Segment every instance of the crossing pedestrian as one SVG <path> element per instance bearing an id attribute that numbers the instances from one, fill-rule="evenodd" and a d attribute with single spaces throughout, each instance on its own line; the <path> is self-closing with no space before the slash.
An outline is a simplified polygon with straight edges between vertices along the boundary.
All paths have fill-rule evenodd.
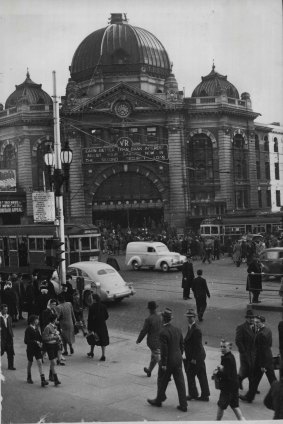
<path id="1" fill-rule="evenodd" d="M 17 370 L 14 366 L 14 356 L 15 354 L 14 349 L 13 338 L 14 336 L 12 326 L 12 319 L 8 313 L 8 307 L 6 304 L 2 304 L 0 308 L 1 334 L 1 355 L 2 357 L 5 352 L 7 353 L 8 365 L 8 370 Z"/>
<path id="2" fill-rule="evenodd" d="M 109 336 L 107 327 L 106 322 L 109 316 L 106 306 L 101 302 L 101 297 L 97 294 L 93 294 L 93 302 L 89 309 L 88 320 L 88 328 L 89 332 L 95 333 L 97 337 L 96 343 L 91 345 L 91 349 L 87 356 L 93 359 L 94 353 L 93 354 L 95 345 L 101 346 L 102 354 L 100 361 L 105 361 L 106 359 L 105 352 L 106 348 L 109 344 Z"/>
<path id="3" fill-rule="evenodd" d="M 157 313 L 157 308 L 158 306 L 155 301 L 149 301 L 147 307 L 149 311 L 149 316 L 145 319 L 143 327 L 138 336 L 136 343 L 139 344 L 143 340 L 146 335 L 147 337 L 147 345 L 151 351 L 151 356 L 150 363 L 148 367 L 144 367 L 144 371 L 150 378 L 153 368 L 154 370 L 155 365 L 159 363 L 160 359 L 160 344 L 159 335 L 161 330 L 162 324 L 162 319 L 161 314 Z"/>
<path id="4" fill-rule="evenodd" d="M 243 388 L 242 383 L 244 379 L 248 378 L 249 384 L 249 389 L 251 386 L 253 377 L 255 358 L 255 335 L 256 331 L 254 323 L 254 315 L 252 310 L 247 310 L 245 317 L 245 322 L 241 324 L 236 327 L 236 333 L 235 342 L 239 351 L 240 365 L 238 379 L 239 377 L 239 385 L 241 389 Z"/>
<path id="5" fill-rule="evenodd" d="M 41 386 L 44 387 L 49 384 L 46 380 L 42 368 L 42 337 L 38 328 L 39 324 L 39 319 L 37 315 L 31 315 L 28 319 L 28 326 L 25 331 L 24 342 L 27 346 L 27 350 L 26 350 L 28 362 L 27 369 L 27 383 L 33 384 L 32 376 L 31 371 L 33 360 L 35 357 L 37 364 L 41 380 Z"/>
<path id="6" fill-rule="evenodd" d="M 58 378 L 55 367 L 58 354 L 59 347 L 61 343 L 61 337 L 56 324 L 57 318 L 57 314 L 51 314 L 49 319 L 50 321 L 43 331 L 42 338 L 50 363 L 49 380 L 54 382 L 55 387 L 61 383 Z"/>
<path id="7" fill-rule="evenodd" d="M 225 340 L 221 340 L 220 346 L 221 354 L 221 365 L 217 367 L 217 372 L 220 378 L 220 394 L 219 399 L 217 403 L 218 407 L 217 413 L 216 420 L 221 420 L 227 407 L 230 406 L 232 409 L 238 420 L 245 420 L 239 407 L 239 395 L 238 390 L 239 390 L 237 373 L 236 362 L 235 358 L 231 351 L 232 347 L 232 343 Z"/>
<path id="8" fill-rule="evenodd" d="M 254 258 L 247 268 L 248 275 L 247 280 L 246 290 L 252 293 L 253 297 L 251 303 L 260 303 L 259 296 L 262 289 L 261 265 L 258 259 Z"/>
<path id="9" fill-rule="evenodd" d="M 192 287 L 192 291 L 193 291 L 196 302 L 197 313 L 199 321 L 203 321 L 203 316 L 207 306 L 207 297 L 211 298 L 210 297 L 210 293 L 207 284 L 206 280 L 202 277 L 203 272 L 200 268 L 198 271 L 197 269 L 197 277 L 193 279 Z"/>
<path id="10" fill-rule="evenodd" d="M 195 277 L 194 273 L 193 266 L 191 259 L 189 255 L 187 255 L 186 261 L 183 263 L 182 268 L 182 278 L 183 298 L 184 300 L 191 299 L 190 295 L 190 291 L 193 281 Z"/>
<path id="11" fill-rule="evenodd" d="M 67 346 L 69 346 L 70 354 L 74 353 L 73 345 L 75 341 L 74 327 L 75 323 L 75 317 L 72 305 L 70 302 L 65 302 L 65 295 L 62 291 L 58 296 L 59 305 L 56 306 L 56 310 L 60 327 L 64 350 L 63 353 L 64 356 L 68 354 Z"/>
<path id="12" fill-rule="evenodd" d="M 188 330 L 184 340 L 185 362 L 185 368 L 188 384 L 188 393 L 187 400 L 209 401 L 210 392 L 207 377 L 205 361 L 206 354 L 202 342 L 202 333 L 195 320 L 196 316 L 194 309 L 189 309 L 185 315 L 188 321 Z M 199 398 L 198 390 L 196 384 L 196 377 L 198 378 L 202 395 Z"/>
<path id="13" fill-rule="evenodd" d="M 147 399 L 148 403 L 153 406 L 161 407 L 163 402 L 166 400 L 166 390 L 172 374 L 174 379 L 178 394 L 179 402 L 177 409 L 183 412 L 187 412 L 187 406 L 185 382 L 182 367 L 183 362 L 182 357 L 184 346 L 183 337 L 180 329 L 171 324 L 172 317 L 172 310 L 166 307 L 162 314 L 163 324 L 160 334 L 160 339 L 161 359 L 159 365 L 157 385 L 157 395 L 155 399 Z"/>

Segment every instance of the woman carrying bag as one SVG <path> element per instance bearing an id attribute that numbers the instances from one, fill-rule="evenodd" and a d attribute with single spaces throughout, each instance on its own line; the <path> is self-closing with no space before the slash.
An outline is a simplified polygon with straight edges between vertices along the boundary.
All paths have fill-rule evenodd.
<path id="1" fill-rule="evenodd" d="M 93 304 L 89 307 L 88 322 L 88 330 L 90 334 L 87 338 L 91 348 L 90 352 L 86 355 L 92 359 L 94 355 L 94 349 L 95 345 L 101 346 L 102 351 L 102 355 L 100 361 L 106 361 L 105 353 L 105 349 L 109 344 L 109 337 L 106 322 L 109 316 L 106 306 L 102 303 L 99 295 L 94 293 L 93 298 Z"/>

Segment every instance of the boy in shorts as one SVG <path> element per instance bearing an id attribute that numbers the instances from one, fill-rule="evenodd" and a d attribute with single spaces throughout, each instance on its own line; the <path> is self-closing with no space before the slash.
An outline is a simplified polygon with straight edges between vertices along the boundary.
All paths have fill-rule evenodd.
<path id="1" fill-rule="evenodd" d="M 61 343 L 62 343 L 59 331 L 58 331 L 56 323 L 57 319 L 57 315 L 51 314 L 49 318 L 49 323 L 44 329 L 42 336 L 43 341 L 45 345 L 45 349 L 48 355 L 50 363 L 50 380 L 53 381 L 55 386 L 56 386 L 62 383 L 59 380 L 56 372 L 55 367 L 56 362 Z"/>
<path id="2" fill-rule="evenodd" d="M 221 364 L 218 368 L 218 374 L 220 378 L 220 394 L 218 402 L 218 408 L 216 420 L 221 420 L 223 416 L 225 410 L 229 406 L 231 407 L 238 420 L 245 420 L 239 407 L 239 387 L 237 371 L 236 363 L 235 358 L 231 351 L 232 343 L 225 340 L 221 340 L 220 346 L 221 354 Z"/>
<path id="3" fill-rule="evenodd" d="M 31 369 L 34 357 L 36 360 L 41 379 L 41 386 L 44 387 L 49 384 L 45 379 L 42 369 L 42 338 L 38 328 L 39 324 L 39 317 L 36 315 L 30 315 L 28 319 L 28 326 L 25 331 L 24 342 L 27 346 L 27 351 L 26 349 L 28 362 L 27 371 L 27 383 L 34 384 L 31 375 Z"/>

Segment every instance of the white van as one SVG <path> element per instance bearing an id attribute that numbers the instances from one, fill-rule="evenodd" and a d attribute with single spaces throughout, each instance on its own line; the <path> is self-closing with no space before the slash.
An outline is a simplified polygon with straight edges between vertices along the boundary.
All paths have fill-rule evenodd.
<path id="1" fill-rule="evenodd" d="M 175 252 L 170 252 L 166 245 L 160 242 L 140 241 L 135 242 L 131 242 L 127 244 L 125 264 L 130 267 L 131 266 L 134 270 L 138 270 L 143 267 L 160 270 L 167 272 L 171 268 L 177 268 L 181 270 L 183 264 L 186 260 L 186 256 L 181 255 Z"/>

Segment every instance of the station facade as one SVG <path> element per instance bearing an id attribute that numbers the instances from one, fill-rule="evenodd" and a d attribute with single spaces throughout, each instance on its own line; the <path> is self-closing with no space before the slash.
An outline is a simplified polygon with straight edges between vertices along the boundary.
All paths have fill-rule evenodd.
<path id="1" fill-rule="evenodd" d="M 69 176 L 69 189 L 65 196 L 65 217 L 67 221 L 81 223 L 110 223 L 124 227 L 141 227 L 156 228 L 166 225 L 182 230 L 186 227 L 196 229 L 204 218 L 237 215 L 251 217 L 261 214 L 280 213 L 283 193 L 283 128 L 277 123 L 265 125 L 254 122 L 260 114 L 254 111 L 249 93 L 245 91 L 240 94 L 235 86 L 213 66 L 188 98 L 179 89 L 168 54 L 161 42 L 147 30 L 130 25 L 124 14 L 112 14 L 109 25 L 95 31 L 83 40 L 74 53 L 70 68 L 70 76 L 60 110 L 61 128 L 61 142 L 67 139 L 74 154 Z M 8 98 L 0 114 L 0 223 L 33 223 L 32 192 L 49 188 L 49 177 L 43 161 L 44 154 L 53 141 L 52 99 L 39 84 L 34 83 L 28 73 L 25 79 Z"/>

